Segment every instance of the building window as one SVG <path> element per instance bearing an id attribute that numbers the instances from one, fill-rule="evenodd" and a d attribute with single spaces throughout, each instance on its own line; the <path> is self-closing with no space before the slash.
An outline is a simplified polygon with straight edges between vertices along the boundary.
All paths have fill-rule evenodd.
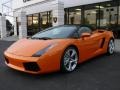
<path id="1" fill-rule="evenodd" d="M 39 31 L 39 14 L 33 14 L 33 29 L 34 33 L 40 32 Z"/>
<path id="2" fill-rule="evenodd" d="M 32 29 L 33 27 L 33 15 L 28 15 L 27 18 L 27 33 L 28 35 L 32 35 L 32 33 L 34 33 Z"/>
<path id="3" fill-rule="evenodd" d="M 29 14 L 28 19 L 28 26 L 32 26 L 32 19 L 33 19 L 31 14 L 30 16 Z"/>
<path id="4" fill-rule="evenodd" d="M 36 14 L 28 15 L 27 18 L 27 31 L 29 36 L 33 35 L 38 32 L 42 30 L 52 26 L 52 15 L 50 11 L 49 12 L 45 12 Z"/>
<path id="5" fill-rule="evenodd" d="M 65 24 L 81 24 L 81 8 L 79 7 L 75 7 L 73 8 L 65 9 Z"/>
<path id="6" fill-rule="evenodd" d="M 52 26 L 52 16 L 51 12 L 42 12 L 44 13 L 40 13 L 41 17 L 41 29 L 45 29 Z"/>
<path id="7" fill-rule="evenodd" d="M 96 5 L 88 5 L 84 7 L 84 19 L 85 17 L 84 22 L 86 24 L 92 25 L 94 27 L 98 27 L 99 25 L 99 17 L 100 19 L 99 12 L 99 6 L 100 8 L 99 4 L 94 4 Z"/>
<path id="8" fill-rule="evenodd" d="M 118 23 L 120 27 L 120 2 L 119 0 L 118 12 L 118 20 L 119 18 Z"/>
<path id="9" fill-rule="evenodd" d="M 118 17 L 117 6 L 117 2 L 106 2 L 99 4 L 102 6 L 100 7 L 104 7 L 99 9 L 101 10 L 103 14 L 102 13 L 103 17 L 104 18 L 100 18 L 100 27 L 109 27 L 115 25 L 119 24 L 118 23 Z M 100 12 L 100 14 L 101 14 L 101 13 Z"/>

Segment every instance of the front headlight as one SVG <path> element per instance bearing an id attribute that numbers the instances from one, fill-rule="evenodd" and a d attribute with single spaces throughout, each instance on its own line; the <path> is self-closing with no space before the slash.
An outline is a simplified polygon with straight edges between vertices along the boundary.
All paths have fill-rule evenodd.
<path id="1" fill-rule="evenodd" d="M 50 49 L 54 47 L 55 45 L 56 44 L 51 44 L 49 45 L 43 49 L 39 51 L 33 55 L 31 56 L 34 57 L 39 57 L 45 53 Z"/>

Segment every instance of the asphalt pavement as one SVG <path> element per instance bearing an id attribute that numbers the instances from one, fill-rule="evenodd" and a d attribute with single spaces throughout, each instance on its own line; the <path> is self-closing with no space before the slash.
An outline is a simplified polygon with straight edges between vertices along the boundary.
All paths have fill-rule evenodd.
<path id="1" fill-rule="evenodd" d="M 114 54 L 110 56 L 106 55 L 102 55 L 92 59 L 87 62 L 80 64 L 74 72 L 65 74 L 66 73 L 57 72 L 44 75 L 32 75 L 17 71 L 11 69 L 7 67 L 4 63 L 3 53 L 5 49 L 13 43 L 14 42 L 4 41 L 0 41 L 0 90 L 120 90 L 120 40 L 116 40 L 116 47 L 115 52 Z"/>

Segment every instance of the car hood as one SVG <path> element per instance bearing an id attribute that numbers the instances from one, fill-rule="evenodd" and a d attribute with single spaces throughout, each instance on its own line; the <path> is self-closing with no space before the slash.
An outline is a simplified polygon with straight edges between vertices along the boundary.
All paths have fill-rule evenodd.
<path id="1" fill-rule="evenodd" d="M 49 45 L 57 43 L 59 40 L 38 40 L 26 39 L 22 39 L 16 42 L 7 49 L 6 52 L 16 55 L 20 56 L 24 56 L 29 57 L 36 53 L 37 52 L 45 48 Z"/>

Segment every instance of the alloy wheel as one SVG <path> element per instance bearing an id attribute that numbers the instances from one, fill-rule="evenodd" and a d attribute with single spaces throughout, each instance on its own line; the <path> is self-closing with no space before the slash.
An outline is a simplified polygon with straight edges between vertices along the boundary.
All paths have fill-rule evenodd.
<path id="1" fill-rule="evenodd" d="M 74 48 L 70 48 L 72 49 L 68 49 L 65 53 L 64 58 L 64 66 L 67 71 L 70 72 L 74 70 L 76 68 L 78 60 L 78 56 L 77 52 Z"/>
<path id="2" fill-rule="evenodd" d="M 109 54 L 113 54 L 114 53 L 115 45 L 113 40 L 111 39 L 109 43 L 108 50 Z"/>

